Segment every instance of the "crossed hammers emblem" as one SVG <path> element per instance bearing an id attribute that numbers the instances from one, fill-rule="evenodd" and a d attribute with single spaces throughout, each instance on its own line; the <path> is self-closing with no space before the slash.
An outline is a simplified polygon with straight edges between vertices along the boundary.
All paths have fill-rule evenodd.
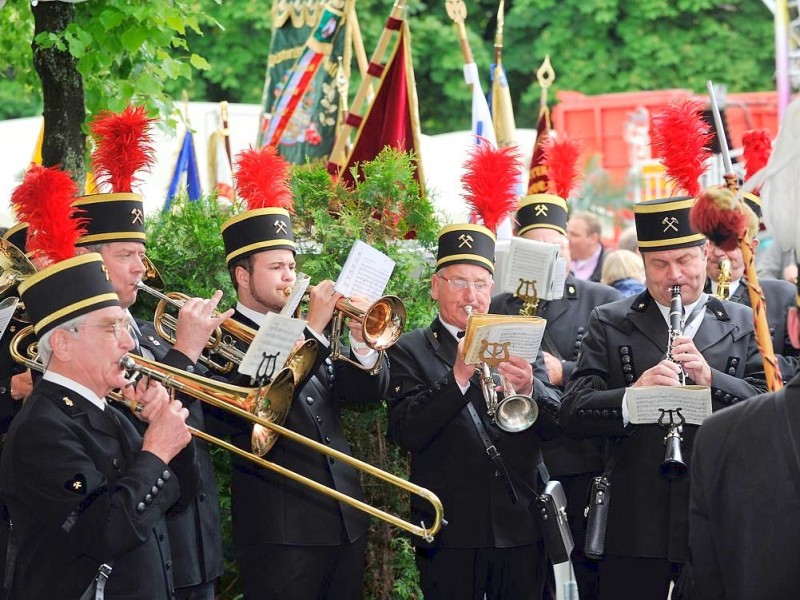
<path id="1" fill-rule="evenodd" d="M 535 213 L 537 217 L 546 216 L 548 215 L 549 208 L 547 205 L 543 204 L 537 204 L 535 207 Z"/>
<path id="2" fill-rule="evenodd" d="M 130 212 L 132 219 L 131 224 L 135 224 L 137 221 L 141 224 L 143 224 L 143 211 L 138 208 L 133 208 Z"/>
<path id="3" fill-rule="evenodd" d="M 674 217 L 666 217 L 661 221 L 665 226 L 663 230 L 666 233 L 669 229 L 673 229 L 675 232 L 679 232 L 677 226 L 679 222 L 678 218 Z"/>
<path id="4" fill-rule="evenodd" d="M 468 234 L 463 234 L 459 236 L 459 248 L 466 246 L 471 249 L 472 247 L 472 243 L 474 240 L 472 236 Z"/>
<path id="5" fill-rule="evenodd" d="M 286 234 L 287 232 L 287 226 L 285 222 L 285 221 L 279 219 L 274 222 L 274 225 L 277 232 L 281 234 Z"/>

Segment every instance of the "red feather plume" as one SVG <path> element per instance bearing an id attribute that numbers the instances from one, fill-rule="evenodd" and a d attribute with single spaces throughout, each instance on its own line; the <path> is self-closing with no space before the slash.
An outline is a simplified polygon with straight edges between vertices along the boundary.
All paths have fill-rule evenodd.
<path id="1" fill-rule="evenodd" d="M 578 161 L 583 150 L 580 143 L 560 134 L 558 138 L 553 137 L 547 138 L 542 147 L 543 153 L 543 161 L 547 168 L 548 183 L 550 192 L 555 194 L 562 198 L 567 200 L 579 181 L 581 175 L 578 169 Z"/>
<path id="2" fill-rule="evenodd" d="M 713 187 L 705 190 L 697 197 L 690 211 L 690 224 L 695 230 L 700 232 L 724 251 L 729 251 L 738 247 L 739 239 L 744 236 L 748 221 L 748 216 L 742 207 L 746 207 L 745 202 L 736 202 L 735 194 L 726 187 Z"/>
<path id="3" fill-rule="evenodd" d="M 484 226 L 495 233 L 498 226 L 517 206 L 519 198 L 517 186 L 520 178 L 520 167 L 522 158 L 516 147 L 508 147 L 495 149 L 489 141 L 479 137 L 478 143 L 471 151 L 471 155 L 464 164 L 465 173 L 461 180 L 465 191 L 464 197 L 471 210 L 479 216 Z"/>
<path id="4" fill-rule="evenodd" d="M 236 189 L 238 197 L 245 200 L 248 210 L 270 207 L 278 207 L 293 211 L 293 199 L 289 181 L 290 165 L 286 159 L 278 154 L 274 147 L 267 146 L 260 149 L 250 148 L 239 153 L 236 158 L 237 171 L 236 176 Z"/>
<path id="5" fill-rule="evenodd" d="M 153 140 L 148 128 L 156 120 L 148 117 L 145 108 L 129 106 L 120 114 L 107 111 L 102 112 L 90 125 L 90 130 L 95 140 L 96 146 L 91 158 L 92 171 L 98 183 L 109 188 L 111 193 L 120 193 L 133 192 L 132 187 L 140 182 L 135 173 L 145 168 L 149 169 L 153 164 Z"/>
<path id="6" fill-rule="evenodd" d="M 74 181 L 64 172 L 56 168 L 46 168 L 35 164 L 25 175 L 22 182 L 12 193 L 11 200 L 18 222 L 28 222 L 29 228 L 26 249 L 36 256 L 43 256 L 55 263 L 75 255 L 75 245 L 79 237 L 86 232 L 84 227 L 85 219 L 74 218 L 78 210 L 71 205 L 78 193 L 78 188 Z"/>
<path id="7" fill-rule="evenodd" d="M 679 188 L 684 190 L 691 196 L 697 196 L 701 189 L 699 179 L 706 169 L 706 161 L 712 154 L 708 147 L 714 136 L 710 126 L 702 118 L 704 106 L 701 102 L 687 100 L 680 104 L 672 104 L 661 112 L 653 116 L 653 125 L 652 146 L 666 170 L 667 178 Z"/>
<path id="8" fill-rule="evenodd" d="M 771 135 L 768 129 L 753 129 L 745 132 L 742 137 L 743 151 L 743 155 L 746 171 L 745 180 L 749 180 L 754 174 L 766 166 L 772 152 Z"/>

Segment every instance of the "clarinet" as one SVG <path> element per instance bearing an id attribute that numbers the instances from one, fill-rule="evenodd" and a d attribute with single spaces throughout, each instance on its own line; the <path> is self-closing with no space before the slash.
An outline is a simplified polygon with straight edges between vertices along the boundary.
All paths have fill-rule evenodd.
<path id="1" fill-rule="evenodd" d="M 673 362 L 678 362 L 673 359 L 673 350 L 676 338 L 682 334 L 683 328 L 683 307 L 680 286 L 676 285 L 671 288 L 672 297 L 670 305 L 668 342 L 667 359 Z M 678 378 L 681 385 L 685 385 L 685 373 L 682 367 Z"/>

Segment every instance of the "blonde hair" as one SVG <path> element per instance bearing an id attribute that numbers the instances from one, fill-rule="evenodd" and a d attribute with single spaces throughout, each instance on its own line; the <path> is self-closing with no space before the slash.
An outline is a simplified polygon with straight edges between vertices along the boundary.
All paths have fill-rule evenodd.
<path id="1" fill-rule="evenodd" d="M 606 256 L 603 263 L 601 274 L 601 283 L 609 285 L 621 279 L 632 278 L 643 283 L 645 282 L 645 273 L 643 260 L 641 256 L 629 250 L 621 249 L 609 252 Z"/>

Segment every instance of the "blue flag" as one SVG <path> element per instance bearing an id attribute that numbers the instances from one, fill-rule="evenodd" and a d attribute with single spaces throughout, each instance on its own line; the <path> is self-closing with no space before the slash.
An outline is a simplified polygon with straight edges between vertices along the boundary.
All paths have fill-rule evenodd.
<path id="1" fill-rule="evenodd" d="M 184 173 L 186 177 L 186 185 L 190 201 L 196 201 L 201 196 L 201 190 L 198 171 L 197 162 L 192 133 L 188 131 L 186 132 L 170 185 L 168 189 L 164 210 L 169 210 L 172 202 L 182 181 Z"/>

